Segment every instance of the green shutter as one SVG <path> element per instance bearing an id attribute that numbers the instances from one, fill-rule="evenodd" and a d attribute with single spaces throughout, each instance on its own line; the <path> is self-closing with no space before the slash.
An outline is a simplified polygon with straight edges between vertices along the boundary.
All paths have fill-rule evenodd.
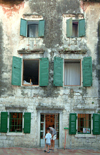
<path id="1" fill-rule="evenodd" d="M 20 34 L 21 36 L 25 36 L 26 38 L 27 34 L 27 21 L 25 19 L 21 19 L 20 26 Z"/>
<path id="2" fill-rule="evenodd" d="M 26 113 L 25 111 L 24 116 L 24 133 L 30 133 L 31 121 L 31 113 Z"/>
<path id="3" fill-rule="evenodd" d="M 53 79 L 54 77 L 53 81 L 53 85 L 56 86 L 63 86 L 63 59 L 59 57 L 54 57 L 54 75 Z"/>
<path id="4" fill-rule="evenodd" d="M 49 62 L 48 58 L 41 58 L 40 61 L 40 78 L 39 82 L 40 86 L 47 86 L 48 85 L 49 75 Z"/>
<path id="5" fill-rule="evenodd" d="M 38 32 L 39 30 L 38 35 L 39 33 L 39 37 L 44 37 L 44 34 L 45 22 L 44 20 L 40 20 L 39 23 Z"/>
<path id="6" fill-rule="evenodd" d="M 16 85 L 20 86 L 21 84 L 21 69 L 22 59 L 17 57 L 13 56 L 13 60 L 12 69 L 12 85 Z"/>
<path id="7" fill-rule="evenodd" d="M 2 132 L 6 133 L 7 131 L 7 124 L 8 112 L 1 112 L 1 132 Z"/>
<path id="8" fill-rule="evenodd" d="M 82 64 L 83 74 L 83 86 L 85 87 L 92 86 L 92 58 L 90 57 L 84 57 L 83 60 Z"/>
<path id="9" fill-rule="evenodd" d="M 66 31 L 67 33 L 67 37 L 71 37 L 72 35 L 72 18 L 71 18 L 67 20 L 66 23 L 67 27 Z"/>
<path id="10" fill-rule="evenodd" d="M 79 19 L 79 37 L 81 37 L 85 36 L 85 19 L 81 19 L 80 21 Z"/>
<path id="11" fill-rule="evenodd" d="M 93 114 L 93 134 L 95 135 L 99 135 L 100 133 L 100 114 Z"/>
<path id="12" fill-rule="evenodd" d="M 69 118 L 69 134 L 76 134 L 76 113 L 70 113 Z"/>

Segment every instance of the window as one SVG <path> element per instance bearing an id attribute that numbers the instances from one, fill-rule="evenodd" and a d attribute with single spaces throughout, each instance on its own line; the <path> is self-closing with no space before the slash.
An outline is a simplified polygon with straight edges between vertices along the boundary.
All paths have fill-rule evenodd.
<path id="1" fill-rule="evenodd" d="M 23 86 L 24 85 L 27 85 L 25 86 L 31 85 L 31 86 L 33 85 L 46 86 L 48 85 L 49 77 L 49 62 L 48 58 L 43 58 L 37 59 L 31 60 L 33 59 L 27 59 L 22 61 L 22 59 L 23 58 L 16 57 L 14 55 L 12 63 L 12 85 L 21 86 L 21 82 Z M 23 62 L 23 68 L 22 66 L 22 62 Z"/>
<path id="2" fill-rule="evenodd" d="M 66 31 L 67 37 L 84 37 L 85 35 L 85 19 L 76 20 L 72 20 L 72 18 L 71 18 L 67 20 L 66 23 L 66 28 L 67 26 Z"/>
<path id="3" fill-rule="evenodd" d="M 84 114 L 84 113 L 82 114 L 70 113 L 69 118 L 69 134 L 74 135 L 77 133 L 80 134 L 92 134 L 93 132 L 93 135 L 100 135 L 100 114 L 92 114 L 94 115 L 88 114 Z M 93 126 L 90 125 L 93 124 Z M 91 128 L 92 126 L 92 130 Z"/>
<path id="4" fill-rule="evenodd" d="M 81 78 L 80 80 L 81 75 L 81 71 L 80 67 L 81 69 L 80 64 L 80 60 L 65 60 L 64 63 L 64 85 L 80 85 L 81 83 Z"/>
<path id="5" fill-rule="evenodd" d="M 8 112 L 10 113 L 6 112 L 1 112 L 1 132 L 5 133 L 10 132 L 17 132 L 15 133 L 19 132 L 30 133 L 31 123 L 31 113 L 27 112 L 21 113 L 23 112 Z M 9 125 L 8 123 L 9 120 Z M 9 132 L 8 130 L 9 128 Z"/>
<path id="6" fill-rule="evenodd" d="M 39 60 L 23 60 L 23 84 L 28 85 L 39 85 Z"/>
<path id="7" fill-rule="evenodd" d="M 91 132 L 91 114 L 78 114 L 78 133 L 82 133 L 81 134 L 83 133 L 86 134 L 90 134 Z"/>
<path id="8" fill-rule="evenodd" d="M 44 31 L 45 21 L 43 20 L 32 20 L 28 21 L 30 20 L 21 19 L 20 28 L 20 34 L 21 36 L 33 38 L 44 37 Z"/>
<path id="9" fill-rule="evenodd" d="M 9 122 L 10 120 L 9 127 L 9 132 L 22 132 L 22 113 L 10 113 L 10 118 Z"/>

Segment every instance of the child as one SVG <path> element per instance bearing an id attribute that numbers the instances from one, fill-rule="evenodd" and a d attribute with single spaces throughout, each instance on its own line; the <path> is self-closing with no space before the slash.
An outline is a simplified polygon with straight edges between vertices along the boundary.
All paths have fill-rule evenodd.
<path id="1" fill-rule="evenodd" d="M 46 152 L 46 146 L 48 148 L 47 151 L 47 153 L 50 153 L 49 148 L 49 147 L 51 144 L 51 139 L 52 137 L 50 133 L 49 134 L 50 130 L 51 129 L 47 128 L 47 132 L 46 136 L 44 136 L 46 140 L 46 142 L 44 152 Z"/>

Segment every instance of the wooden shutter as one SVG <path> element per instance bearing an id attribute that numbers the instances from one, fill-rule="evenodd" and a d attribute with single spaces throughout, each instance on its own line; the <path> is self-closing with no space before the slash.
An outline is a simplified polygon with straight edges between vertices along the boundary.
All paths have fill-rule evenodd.
<path id="1" fill-rule="evenodd" d="M 24 133 L 30 133 L 31 121 L 31 113 L 28 112 L 27 114 L 25 111 L 24 116 Z"/>
<path id="2" fill-rule="evenodd" d="M 1 112 L 1 132 L 2 132 L 6 133 L 7 131 L 7 122 L 8 118 L 7 120 L 8 116 L 8 112 Z"/>
<path id="3" fill-rule="evenodd" d="M 92 58 L 90 57 L 84 57 L 83 60 L 82 64 L 83 74 L 83 86 L 85 87 L 92 86 Z"/>
<path id="4" fill-rule="evenodd" d="M 40 61 L 40 78 L 39 82 L 40 86 L 47 86 L 48 85 L 49 75 L 49 62 L 48 58 L 41 58 Z"/>
<path id="5" fill-rule="evenodd" d="M 20 26 L 20 35 L 23 36 L 27 37 L 27 20 L 23 19 L 21 19 Z"/>
<path id="6" fill-rule="evenodd" d="M 69 118 L 69 134 L 76 134 L 76 113 L 70 113 Z"/>
<path id="7" fill-rule="evenodd" d="M 12 85 L 15 85 L 20 86 L 21 84 L 21 71 L 22 59 L 17 57 L 13 56 L 12 70 Z"/>
<path id="8" fill-rule="evenodd" d="M 71 37 L 72 35 L 72 18 L 71 18 L 66 21 L 67 23 L 66 22 L 67 28 L 66 27 L 67 37 Z"/>
<path id="9" fill-rule="evenodd" d="M 63 59 L 59 57 L 55 57 L 54 60 L 54 75 L 53 79 L 54 77 L 53 82 L 54 86 L 63 86 Z"/>
<path id="10" fill-rule="evenodd" d="M 93 114 L 93 134 L 95 135 L 99 135 L 100 133 L 100 114 Z"/>
<path id="11" fill-rule="evenodd" d="M 44 37 L 44 34 L 45 22 L 44 20 L 40 20 L 39 22 L 38 33 L 39 37 Z"/>
<path id="12" fill-rule="evenodd" d="M 81 19 L 80 21 L 79 19 L 79 37 L 81 37 L 85 36 L 85 19 Z"/>

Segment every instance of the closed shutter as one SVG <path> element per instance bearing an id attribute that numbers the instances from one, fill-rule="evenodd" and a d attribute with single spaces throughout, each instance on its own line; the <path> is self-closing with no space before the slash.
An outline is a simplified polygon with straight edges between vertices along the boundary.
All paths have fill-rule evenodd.
<path id="1" fill-rule="evenodd" d="M 15 85 L 20 86 L 21 84 L 21 71 L 22 59 L 17 57 L 13 56 L 12 70 L 12 85 Z"/>
<path id="2" fill-rule="evenodd" d="M 40 83 L 39 81 L 40 86 L 47 86 L 48 85 L 49 75 L 49 62 L 48 58 L 41 58 L 40 61 L 40 81 L 39 79 Z"/>
<path id="3" fill-rule="evenodd" d="M 100 133 L 100 114 L 93 114 L 93 134 L 95 135 L 99 135 Z"/>
<path id="4" fill-rule="evenodd" d="M 24 133 L 30 133 L 31 121 L 31 113 L 26 113 L 25 111 L 24 116 Z"/>
<path id="5" fill-rule="evenodd" d="M 81 19 L 80 21 L 79 19 L 79 37 L 81 37 L 85 36 L 85 19 Z"/>
<path id="6" fill-rule="evenodd" d="M 8 116 L 8 112 L 1 112 L 1 132 L 6 133 L 7 133 L 7 122 L 8 118 L 7 120 Z"/>
<path id="7" fill-rule="evenodd" d="M 56 86 L 63 86 L 63 59 L 59 57 L 55 57 L 54 60 L 54 74 L 53 85 Z"/>
<path id="8" fill-rule="evenodd" d="M 44 37 L 44 32 L 45 24 L 45 20 L 40 20 L 39 23 L 38 31 L 40 31 L 38 33 L 39 37 Z"/>
<path id="9" fill-rule="evenodd" d="M 20 28 L 20 35 L 23 36 L 27 37 L 27 21 L 25 19 L 21 19 Z"/>
<path id="10" fill-rule="evenodd" d="M 72 18 L 71 18 L 67 20 L 66 23 L 67 29 L 66 27 L 67 37 L 71 37 L 72 35 Z"/>
<path id="11" fill-rule="evenodd" d="M 69 134 L 76 134 L 76 113 L 70 113 L 69 118 Z"/>
<path id="12" fill-rule="evenodd" d="M 92 58 L 90 57 L 84 57 L 83 60 L 82 64 L 83 74 L 83 86 L 85 87 L 92 86 Z"/>

